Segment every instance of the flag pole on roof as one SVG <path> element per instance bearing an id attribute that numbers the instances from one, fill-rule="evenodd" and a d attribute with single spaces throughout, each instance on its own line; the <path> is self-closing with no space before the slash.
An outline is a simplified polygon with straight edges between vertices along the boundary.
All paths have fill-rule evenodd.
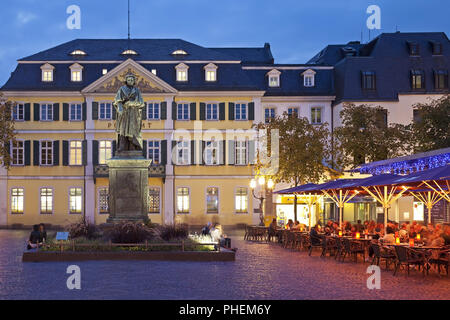
<path id="1" fill-rule="evenodd" d="M 130 0 L 128 0 L 128 44 L 127 42 L 128 46 L 128 49 L 130 49 Z"/>

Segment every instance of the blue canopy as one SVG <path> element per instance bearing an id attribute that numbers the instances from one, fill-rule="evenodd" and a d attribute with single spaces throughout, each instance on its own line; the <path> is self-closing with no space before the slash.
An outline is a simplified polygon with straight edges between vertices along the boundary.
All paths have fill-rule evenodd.
<path id="1" fill-rule="evenodd" d="M 318 185 L 313 183 L 312 183 L 309 183 L 295 187 L 293 187 L 286 189 L 280 190 L 273 193 L 275 194 L 292 194 L 306 191 L 310 189 L 316 189 L 314 188 Z"/>
<path id="2" fill-rule="evenodd" d="M 405 176 L 400 176 L 394 180 L 393 184 L 403 184 L 414 183 L 418 182 L 434 180 L 441 181 L 450 179 L 450 163 L 445 166 L 436 168 L 423 171 L 416 172 Z"/>

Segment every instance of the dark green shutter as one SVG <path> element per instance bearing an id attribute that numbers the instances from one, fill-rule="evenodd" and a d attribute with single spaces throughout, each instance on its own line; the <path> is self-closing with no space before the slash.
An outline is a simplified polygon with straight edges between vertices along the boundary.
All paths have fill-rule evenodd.
<path id="1" fill-rule="evenodd" d="M 177 104 L 176 102 L 172 102 L 172 120 L 176 120 L 177 118 Z"/>
<path id="2" fill-rule="evenodd" d="M 190 120 L 196 120 L 196 103 L 190 103 Z"/>
<path id="3" fill-rule="evenodd" d="M 167 118 L 167 102 L 163 101 L 165 102 L 161 102 L 160 107 L 160 119 L 162 120 L 166 120 Z"/>
<path id="4" fill-rule="evenodd" d="M 248 143 L 248 162 L 249 164 L 253 164 L 255 160 L 256 155 L 255 152 L 255 141 L 251 140 L 249 140 Z"/>
<path id="5" fill-rule="evenodd" d="M 177 141 L 172 140 L 172 146 L 171 153 L 172 157 L 171 161 L 172 159 L 172 164 L 176 164 L 176 159 L 177 161 L 178 155 L 176 149 Z M 173 155 L 175 151 L 175 158 Z"/>
<path id="6" fill-rule="evenodd" d="M 87 106 L 86 102 L 83 102 L 82 107 L 82 120 L 85 121 L 86 121 L 87 117 Z"/>
<path id="7" fill-rule="evenodd" d="M 195 165 L 195 140 L 191 140 L 191 160 L 190 164 L 193 165 Z"/>
<path id="8" fill-rule="evenodd" d="M 98 120 L 98 102 L 92 102 L 92 120 Z"/>
<path id="9" fill-rule="evenodd" d="M 205 120 L 206 118 L 206 104 L 204 103 L 200 103 L 200 112 L 199 119 L 201 120 Z"/>
<path id="10" fill-rule="evenodd" d="M 62 157 L 63 161 L 63 166 L 68 166 L 69 164 L 69 142 L 65 140 L 62 141 L 63 153 Z"/>
<path id="11" fill-rule="evenodd" d="M 93 156 L 92 161 L 94 166 L 98 165 L 99 163 L 99 142 L 97 140 L 93 140 L 92 143 L 92 154 Z"/>
<path id="12" fill-rule="evenodd" d="M 85 167 L 87 164 L 87 140 L 83 140 L 82 143 L 82 163 Z"/>
<path id="13" fill-rule="evenodd" d="M 116 148 L 117 147 L 116 144 L 117 143 L 116 140 L 113 140 L 112 143 L 112 157 L 113 157 L 115 156 Z"/>
<path id="14" fill-rule="evenodd" d="M 40 164 L 40 149 L 39 151 L 40 146 L 40 142 L 38 141 L 33 141 L 33 165 L 35 166 L 39 166 Z"/>
<path id="15" fill-rule="evenodd" d="M 235 164 L 235 141 L 233 140 L 229 140 L 228 143 L 228 163 L 231 164 Z"/>
<path id="16" fill-rule="evenodd" d="M 219 163 L 220 165 L 224 165 L 225 163 L 226 149 L 225 151 L 226 145 L 226 141 L 224 140 L 220 140 L 222 141 L 218 141 L 219 153 Z"/>
<path id="17" fill-rule="evenodd" d="M 31 156 L 30 144 L 30 140 L 26 140 L 24 144 L 25 154 L 24 153 L 25 160 L 24 162 L 25 166 L 30 166 Z"/>
<path id="18" fill-rule="evenodd" d="M 69 119 L 69 104 L 67 103 L 63 103 L 63 121 L 68 121 Z"/>
<path id="19" fill-rule="evenodd" d="M 24 113 L 24 120 L 26 121 L 30 121 L 30 103 L 25 103 L 24 108 L 25 108 Z"/>
<path id="20" fill-rule="evenodd" d="M 38 103 L 34 103 L 33 106 L 34 117 L 34 121 L 39 121 L 40 119 L 40 104 Z"/>
<path id="21" fill-rule="evenodd" d="M 54 103 L 53 106 L 53 121 L 59 121 L 59 103 Z"/>
<path id="22" fill-rule="evenodd" d="M 162 165 L 166 165 L 167 163 L 167 140 L 162 140 L 161 143 L 161 163 Z"/>
<path id="23" fill-rule="evenodd" d="M 225 103 L 219 103 L 219 120 L 225 120 Z"/>
<path id="24" fill-rule="evenodd" d="M 59 141 L 57 140 L 55 141 L 53 141 L 53 164 L 54 166 L 58 166 L 59 164 Z"/>
<path id="25" fill-rule="evenodd" d="M 231 102 L 228 105 L 228 107 L 229 120 L 234 120 L 235 118 L 235 104 Z"/>
<path id="26" fill-rule="evenodd" d="M 254 120 L 255 118 L 255 114 L 254 116 L 255 111 L 254 102 L 250 102 L 248 105 L 248 120 Z"/>
<path id="27" fill-rule="evenodd" d="M 147 140 L 143 140 L 143 146 L 142 151 L 144 158 L 147 158 Z"/>
<path id="28" fill-rule="evenodd" d="M 148 106 L 148 105 L 145 101 L 144 106 L 144 108 L 142 110 L 142 120 L 146 120 L 147 118 L 148 108 L 147 110 Z"/>
<path id="29" fill-rule="evenodd" d="M 199 148 L 199 164 L 203 165 L 204 163 L 205 165 L 204 158 L 205 143 L 206 142 L 202 140 L 201 142 L 200 140 L 201 146 L 201 148 Z"/>

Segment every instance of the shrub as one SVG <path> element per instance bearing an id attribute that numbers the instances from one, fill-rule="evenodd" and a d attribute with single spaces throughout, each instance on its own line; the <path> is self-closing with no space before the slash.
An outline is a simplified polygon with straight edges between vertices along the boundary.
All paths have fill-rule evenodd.
<path id="1" fill-rule="evenodd" d="M 159 229 L 159 234 L 162 239 L 166 241 L 169 241 L 179 239 L 184 239 L 188 237 L 188 230 L 186 225 L 182 224 L 177 224 L 179 225 L 168 225 L 160 226 Z"/>
<path id="2" fill-rule="evenodd" d="M 108 232 L 108 238 L 114 243 L 141 243 L 146 240 L 150 240 L 154 237 L 154 233 L 152 229 L 141 223 L 127 222 L 122 222 L 114 225 Z"/>
<path id="3" fill-rule="evenodd" d="M 88 222 L 83 219 L 82 218 L 79 222 L 73 223 L 67 226 L 66 229 L 69 233 L 71 239 L 80 238 L 80 237 L 84 237 L 88 239 L 95 239 L 101 237 L 101 235 L 96 225 Z"/>

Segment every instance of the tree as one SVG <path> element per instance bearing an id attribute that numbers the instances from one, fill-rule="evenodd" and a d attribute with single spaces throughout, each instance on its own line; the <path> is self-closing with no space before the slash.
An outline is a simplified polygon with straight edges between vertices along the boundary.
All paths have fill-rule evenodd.
<path id="1" fill-rule="evenodd" d="M 450 95 L 448 94 L 438 99 L 431 100 L 429 103 L 418 103 L 414 105 L 418 116 L 415 120 L 412 126 L 413 139 L 415 147 L 415 152 L 421 152 L 450 147 Z"/>
<path id="2" fill-rule="evenodd" d="M 12 111 L 14 103 L 10 101 L 3 97 L 3 94 L 0 93 L 0 159 L 3 166 L 7 169 L 9 169 L 11 163 L 10 146 L 10 142 L 15 141 L 14 124 L 14 120 L 12 117 Z"/>
<path id="3" fill-rule="evenodd" d="M 351 104 L 344 104 L 343 110 L 339 113 L 342 120 L 342 125 L 334 130 L 333 135 L 333 163 L 340 168 L 354 168 L 364 163 L 382 160 L 407 154 L 411 152 L 411 133 L 410 126 L 399 124 L 387 124 L 387 111 L 379 106 L 372 106 L 364 104 L 359 105 Z"/>
<path id="4" fill-rule="evenodd" d="M 262 123 L 257 125 L 257 129 L 266 129 L 269 137 L 266 147 L 269 151 L 269 158 L 278 160 L 278 170 L 272 173 L 272 179 L 276 182 L 280 182 L 293 183 L 294 187 L 309 182 L 317 182 L 324 177 L 327 170 L 323 160 L 330 158 L 329 145 L 329 140 L 330 136 L 327 124 L 315 125 L 310 124 L 307 118 L 292 117 L 285 113 L 273 119 L 268 123 L 264 124 Z M 277 132 L 274 130 L 278 130 L 278 152 L 272 152 L 271 142 L 272 137 L 271 132 Z M 258 161 L 256 165 L 256 170 L 261 171 L 267 164 Z M 295 194 L 294 199 L 294 216 L 297 221 L 297 197 Z"/>

